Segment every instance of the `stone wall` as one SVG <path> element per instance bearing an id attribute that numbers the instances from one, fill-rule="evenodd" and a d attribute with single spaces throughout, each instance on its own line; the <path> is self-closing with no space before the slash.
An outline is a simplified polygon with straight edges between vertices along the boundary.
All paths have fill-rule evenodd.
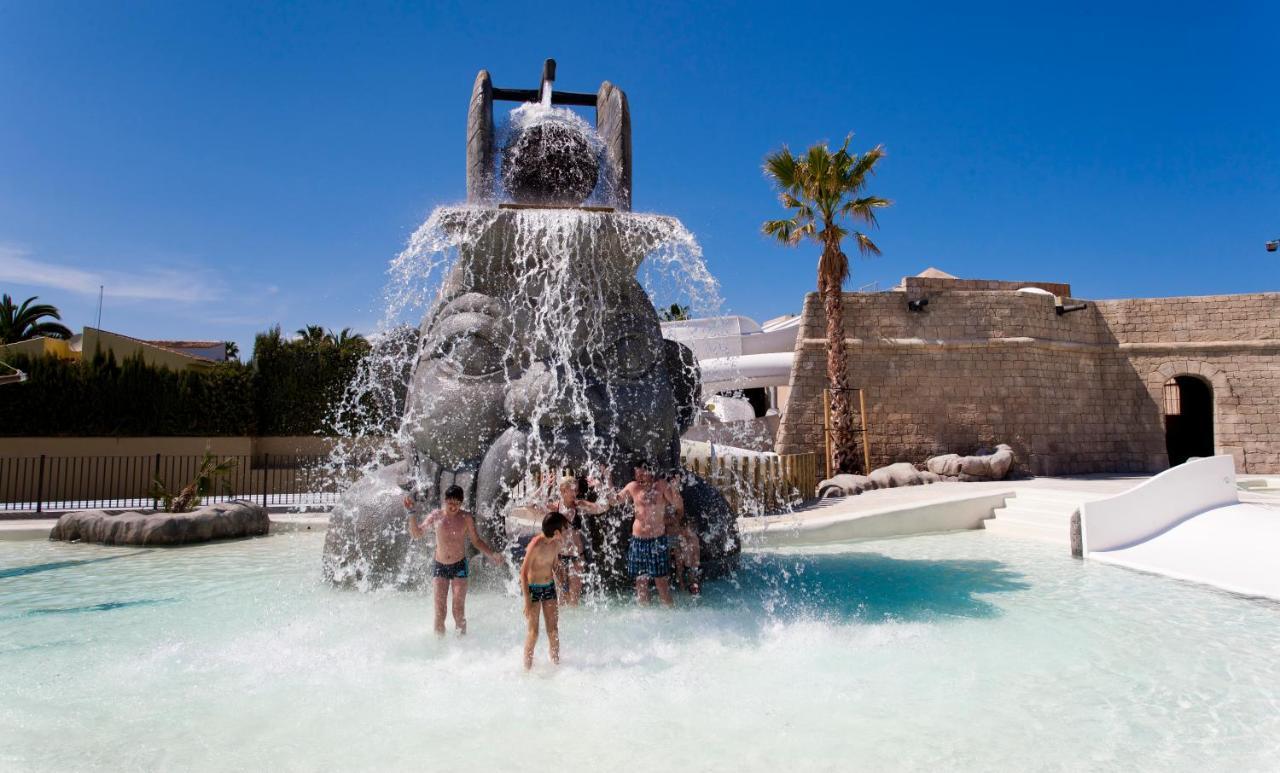
<path id="1" fill-rule="evenodd" d="M 967 453 L 1005 441 L 1015 449 L 1020 470 L 1040 475 L 1112 471 L 1154 472 L 1167 466 L 1160 390 L 1169 376 L 1189 373 L 1209 380 L 1215 392 L 1215 440 L 1220 452 L 1235 453 L 1242 471 L 1280 473 L 1280 294 L 1093 302 L 1083 311 L 1056 315 L 1052 296 L 1012 293 L 1008 285 L 1051 287 L 1069 292 L 1067 285 L 1048 283 L 985 283 L 1000 289 L 979 289 L 973 280 L 931 279 L 925 294 L 930 304 L 921 312 L 907 311 L 905 293 L 845 293 L 845 331 L 852 385 L 864 387 L 868 408 L 868 431 L 873 467 L 897 461 L 921 462 L 929 456 L 949 452 Z M 779 453 L 823 452 L 822 389 L 826 386 L 824 317 L 818 296 L 806 297 L 788 406 L 779 434 Z"/>

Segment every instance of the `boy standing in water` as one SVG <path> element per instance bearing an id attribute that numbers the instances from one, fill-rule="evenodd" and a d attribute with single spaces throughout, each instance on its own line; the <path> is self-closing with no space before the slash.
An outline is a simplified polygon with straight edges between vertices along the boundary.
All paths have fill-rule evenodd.
<path id="1" fill-rule="evenodd" d="M 520 580 L 528 629 L 524 650 L 524 667 L 531 670 L 533 654 L 539 631 L 539 611 L 546 625 L 550 659 L 555 664 L 559 663 L 558 613 L 555 574 L 566 531 L 570 525 L 563 514 L 552 511 L 543 520 L 541 534 L 534 537 L 527 547 L 520 572 Z"/>
<path id="2" fill-rule="evenodd" d="M 411 537 L 415 539 L 423 537 L 431 527 L 435 526 L 436 544 L 432 572 L 434 578 L 435 612 L 434 629 L 439 636 L 444 634 L 448 594 L 451 588 L 453 595 L 453 617 L 459 634 L 466 634 L 465 605 L 468 571 L 466 556 L 466 543 L 467 539 L 496 565 L 502 565 L 502 558 L 478 535 L 472 514 L 462 509 L 464 493 L 460 486 L 454 485 L 446 489 L 443 508 L 434 510 L 420 524 L 414 511 L 414 497 L 406 496 L 404 500 L 405 508 L 409 510 L 408 527 Z"/>
<path id="3" fill-rule="evenodd" d="M 627 561 L 629 573 L 634 577 L 638 604 L 646 605 L 650 602 L 649 579 L 653 579 L 663 604 L 669 606 L 673 604 L 670 588 L 670 548 L 666 534 L 665 513 L 667 504 L 683 510 L 683 502 L 678 491 L 666 481 L 656 479 L 648 462 L 643 460 L 634 466 L 635 479 L 622 490 L 632 498 L 635 512 Z"/>

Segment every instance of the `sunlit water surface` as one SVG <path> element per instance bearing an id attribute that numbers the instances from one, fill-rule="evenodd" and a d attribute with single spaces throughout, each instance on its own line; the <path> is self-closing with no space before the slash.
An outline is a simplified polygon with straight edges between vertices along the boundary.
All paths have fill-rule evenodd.
<path id="1" fill-rule="evenodd" d="M 123 769 L 534 770 L 1093 769 L 1274 770 L 1280 761 L 1280 608 L 1156 577 L 1070 560 L 1061 548 L 972 532 L 747 555 L 738 581 L 713 584 L 700 604 L 644 611 L 620 602 L 563 613 L 563 665 L 547 665 L 543 643 L 531 675 L 519 667 L 523 628 L 518 599 L 492 578 L 473 587 L 468 606 L 470 635 L 439 640 L 430 633 L 430 594 L 359 594 L 332 590 L 319 582 L 320 535 L 305 533 L 179 549 L 111 548 L 41 542 L 0 542 L 0 768 L 8 770 Z"/>

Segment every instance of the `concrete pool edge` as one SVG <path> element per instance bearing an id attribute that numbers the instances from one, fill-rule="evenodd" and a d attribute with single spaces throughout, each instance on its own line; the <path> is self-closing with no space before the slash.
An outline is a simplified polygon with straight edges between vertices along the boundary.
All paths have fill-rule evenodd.
<path id="1" fill-rule="evenodd" d="M 943 497 L 927 501 L 892 505 L 861 511 L 842 511 L 828 512 L 822 509 L 810 509 L 782 515 L 739 518 L 738 525 L 744 542 L 753 547 L 795 546 L 859 540 L 873 540 L 940 532 L 978 529 L 1015 491 L 1011 489 L 975 494 Z"/>

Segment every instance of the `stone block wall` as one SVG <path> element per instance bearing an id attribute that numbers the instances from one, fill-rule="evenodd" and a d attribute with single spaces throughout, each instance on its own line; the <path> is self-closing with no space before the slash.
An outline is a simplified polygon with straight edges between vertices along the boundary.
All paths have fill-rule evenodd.
<path id="1" fill-rule="evenodd" d="M 967 453 L 1005 441 L 1015 449 L 1020 470 L 1036 474 L 1066 474 L 1109 471 L 1155 472 L 1167 466 L 1161 391 L 1170 374 L 1192 373 L 1213 382 L 1216 408 L 1215 440 L 1220 452 L 1236 454 L 1242 471 L 1280 473 L 1280 294 L 1200 298 L 1091 302 L 1086 310 L 1058 316 L 1052 297 L 1012 292 L 1008 288 L 973 289 L 975 280 L 930 279 L 924 312 L 908 311 L 905 292 L 844 294 L 844 325 L 852 385 L 865 388 L 872 467 L 899 461 L 921 462 L 929 456 L 950 452 Z M 823 452 L 822 390 L 826 387 L 824 314 L 816 293 L 805 299 L 787 410 L 779 432 L 780 453 Z M 1054 287 L 1069 294 L 1069 287 L 1052 283 L 997 283 L 1001 285 Z"/>

